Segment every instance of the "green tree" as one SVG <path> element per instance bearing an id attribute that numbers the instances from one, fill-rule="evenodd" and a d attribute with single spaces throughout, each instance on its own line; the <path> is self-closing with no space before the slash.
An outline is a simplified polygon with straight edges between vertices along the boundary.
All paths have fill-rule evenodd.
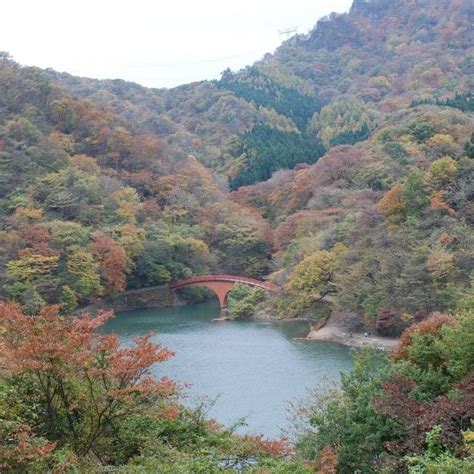
<path id="1" fill-rule="evenodd" d="M 75 310 L 78 304 L 76 293 L 70 286 L 64 285 L 62 288 L 62 294 L 60 300 L 63 311 L 67 313 Z"/>
<path id="2" fill-rule="evenodd" d="M 422 215 L 424 210 L 429 204 L 429 197 L 424 180 L 423 175 L 417 168 L 407 175 L 403 183 L 402 189 L 402 193 L 406 203 L 405 207 L 408 217 L 420 218 Z"/>
<path id="3" fill-rule="evenodd" d="M 454 180 L 457 173 L 457 165 L 455 160 L 450 157 L 446 156 L 437 160 L 432 163 L 428 172 L 427 178 L 428 182 L 433 188 L 437 190 L 442 189 L 446 189 Z"/>
<path id="4" fill-rule="evenodd" d="M 69 286 L 75 290 L 84 298 L 91 296 L 96 296 L 100 294 L 101 290 L 99 268 L 99 264 L 94 259 L 92 253 L 76 245 L 74 245 L 68 248 L 67 262 L 66 266 L 68 274 Z"/>
<path id="5" fill-rule="evenodd" d="M 313 414 L 309 421 L 315 429 L 314 434 L 309 434 L 299 439 L 297 447 L 302 454 L 313 459 L 317 458 L 327 445 L 336 446 L 338 458 L 337 472 L 350 474 L 358 470 L 369 473 L 379 472 L 377 460 L 383 451 L 384 442 L 389 436 L 398 431 L 397 423 L 391 420 L 387 416 L 378 414 L 372 405 L 372 401 L 379 393 L 381 380 L 385 379 L 390 374 L 390 365 L 387 357 L 372 350 L 366 350 L 353 354 L 354 366 L 348 374 L 341 374 L 341 387 L 340 391 L 324 394 L 319 393 L 311 409 Z"/>
<path id="6" fill-rule="evenodd" d="M 230 315 L 239 318 L 247 318 L 253 315 L 258 304 L 262 302 L 266 299 L 266 294 L 264 290 L 260 288 L 253 288 L 246 285 L 238 284 L 228 293 L 228 310 Z"/>
<path id="7" fill-rule="evenodd" d="M 308 305 L 315 301 L 320 301 L 330 294 L 335 291 L 334 275 L 338 265 L 338 258 L 336 253 L 323 250 L 317 251 L 306 257 L 300 262 L 296 266 L 291 273 L 285 286 L 289 290 L 295 292 L 297 298 Z"/>

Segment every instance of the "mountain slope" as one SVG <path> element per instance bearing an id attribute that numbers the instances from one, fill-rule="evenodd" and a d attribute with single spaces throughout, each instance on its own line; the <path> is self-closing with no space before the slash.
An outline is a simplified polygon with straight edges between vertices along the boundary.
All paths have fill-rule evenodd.
<path id="1" fill-rule="evenodd" d="M 208 271 L 231 271 L 261 277 L 271 272 L 288 290 L 272 309 L 282 314 L 312 314 L 327 299 L 340 310 L 350 310 L 375 325 L 381 310 L 394 310 L 397 332 L 414 313 L 453 308 L 469 288 L 472 182 L 472 29 L 473 9 L 470 1 L 357 0 L 349 13 L 321 19 L 311 33 L 294 37 L 260 61 L 236 73 L 226 70 L 219 81 L 194 83 L 169 90 L 150 89 L 119 80 L 99 81 L 19 66 L 6 56 L 1 59 L 0 79 L 2 239 L 2 279 L 4 295 L 23 301 L 36 301 L 32 307 L 60 298 L 74 305 L 123 288 L 162 283 L 172 279 Z M 300 275 L 298 269 L 308 257 L 328 263 L 324 275 Z M 114 257 L 103 254 L 104 240 L 114 249 Z M 228 184 L 236 191 L 228 195 Z"/>

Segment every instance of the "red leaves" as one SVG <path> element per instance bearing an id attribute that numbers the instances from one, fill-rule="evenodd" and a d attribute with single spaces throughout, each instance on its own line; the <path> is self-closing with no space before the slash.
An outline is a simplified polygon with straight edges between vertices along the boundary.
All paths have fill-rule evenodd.
<path id="1" fill-rule="evenodd" d="M 338 456 L 337 448 L 330 445 L 326 445 L 322 450 L 319 455 L 317 460 L 315 463 L 315 467 L 314 472 L 321 474 L 337 474 Z"/>
<path id="2" fill-rule="evenodd" d="M 416 386 L 415 382 L 408 378 L 399 375 L 392 381 L 382 383 L 383 397 L 374 401 L 374 406 L 378 411 L 386 414 L 396 420 L 410 424 L 417 424 L 421 415 L 424 410 L 423 405 L 412 398 L 411 395 L 413 390 Z"/>
<path id="3" fill-rule="evenodd" d="M 280 439 L 276 439 L 272 440 L 262 439 L 259 442 L 260 445 L 265 452 L 266 453 L 273 456 L 287 456 L 292 453 L 292 448 L 290 444 L 286 439 L 282 438 Z"/>
<path id="4" fill-rule="evenodd" d="M 433 335 L 438 334 L 442 326 L 446 324 L 452 326 L 456 325 L 456 320 L 454 317 L 441 313 L 434 313 L 431 317 L 416 324 L 404 331 L 397 345 L 392 352 L 391 356 L 395 360 L 409 360 L 409 348 L 413 342 L 413 337 L 415 334 L 420 335 Z"/>
<path id="5" fill-rule="evenodd" d="M 384 335 L 390 335 L 400 323 L 400 314 L 397 312 L 388 308 L 382 308 L 379 312 L 376 319 L 375 326 L 376 330 L 380 333 Z"/>
<path id="6" fill-rule="evenodd" d="M 112 238 L 99 235 L 91 246 L 91 252 L 99 258 L 101 266 L 101 272 L 105 281 L 104 291 L 107 293 L 112 291 L 119 292 L 124 291 L 126 279 L 125 271 L 127 263 L 127 256 L 125 251 L 122 246 L 115 242 Z"/>
<path id="7" fill-rule="evenodd" d="M 96 332 L 113 313 L 105 311 L 94 318 L 87 314 L 80 317 L 60 317 L 58 306 L 50 306 L 43 309 L 37 316 L 31 317 L 24 314 L 18 305 L 0 301 L 0 361 L 7 374 L 6 381 L 17 376 L 31 382 L 35 388 L 35 392 L 22 395 L 34 399 L 36 404 L 43 407 L 43 413 L 47 420 L 60 418 L 66 416 L 68 421 L 58 439 L 69 442 L 77 454 L 85 454 L 92 448 L 95 440 L 119 417 L 153 406 L 155 402 L 168 400 L 176 394 L 178 387 L 173 381 L 165 378 L 156 381 L 152 376 L 151 368 L 154 363 L 166 361 L 175 354 L 168 349 L 158 346 L 151 341 L 151 334 L 136 339 L 134 347 L 121 347 L 116 335 L 97 335 Z"/>
<path id="8" fill-rule="evenodd" d="M 159 411 L 159 416 L 164 419 L 170 421 L 176 420 L 179 416 L 181 414 L 181 410 L 179 406 L 174 405 L 170 405 L 170 406 L 163 408 Z"/>
<path id="9" fill-rule="evenodd" d="M 291 445 L 286 438 L 283 437 L 278 439 L 264 439 L 261 435 L 255 436 L 247 435 L 243 438 L 253 442 L 257 452 L 261 451 L 266 454 L 273 456 L 281 457 L 285 457 L 291 454 L 293 450 Z"/>
<path id="10" fill-rule="evenodd" d="M 461 430 L 469 427 L 470 421 L 474 414 L 474 371 L 462 382 L 454 385 L 454 390 L 450 395 L 444 394 L 427 403 L 422 403 L 414 398 L 414 392 L 416 385 L 414 381 L 406 377 L 398 375 L 393 381 L 382 383 L 382 397 L 373 401 L 375 409 L 379 412 L 383 413 L 400 422 L 405 426 L 406 434 L 398 440 L 386 443 L 386 449 L 398 454 L 415 453 L 421 453 L 424 448 L 426 433 L 437 425 L 443 426 L 439 437 L 445 445 L 455 449 L 462 445 Z"/>
<path id="11" fill-rule="evenodd" d="M 0 430 L 0 446 L 9 446 L 5 449 L 0 447 L 0 470 L 10 471 L 11 470 L 17 472 L 26 471 L 26 467 L 31 463 L 36 463 L 48 459 L 56 446 L 56 443 L 39 443 L 35 440 L 31 429 L 28 425 L 20 424 L 15 427 L 10 433 L 6 433 Z"/>
<path id="12" fill-rule="evenodd" d="M 40 225 L 26 225 L 21 228 L 19 234 L 21 243 L 26 247 L 30 247 L 38 254 L 46 256 L 58 255 L 60 252 L 49 247 L 49 243 L 51 239 L 50 232 L 44 227 Z"/>
<path id="13" fill-rule="evenodd" d="M 7 369 L 13 372 L 21 372 L 31 370 L 50 370 L 61 365 L 82 364 L 86 358 L 93 358 L 94 331 L 104 323 L 106 319 L 112 317 L 112 313 L 101 313 L 95 320 L 88 315 L 81 318 L 66 318 L 59 316 L 59 306 L 50 306 L 43 308 L 36 317 L 31 317 L 23 313 L 18 305 L 12 303 L 0 302 L 0 325 L 3 329 L 1 353 L 5 359 L 4 364 Z"/>

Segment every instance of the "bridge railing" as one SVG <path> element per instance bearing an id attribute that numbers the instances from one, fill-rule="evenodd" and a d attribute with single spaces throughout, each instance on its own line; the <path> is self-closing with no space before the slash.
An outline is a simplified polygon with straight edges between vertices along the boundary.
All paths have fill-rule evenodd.
<path id="1" fill-rule="evenodd" d="M 271 283 L 247 277 L 231 275 L 220 274 L 218 275 L 198 276 L 185 279 L 174 282 L 170 284 L 170 288 L 174 289 L 190 285 L 194 283 L 200 283 L 218 281 L 228 281 L 238 283 L 242 283 L 247 284 L 251 286 L 260 287 L 266 289 L 270 291 L 278 291 L 282 289 L 279 286 Z"/>

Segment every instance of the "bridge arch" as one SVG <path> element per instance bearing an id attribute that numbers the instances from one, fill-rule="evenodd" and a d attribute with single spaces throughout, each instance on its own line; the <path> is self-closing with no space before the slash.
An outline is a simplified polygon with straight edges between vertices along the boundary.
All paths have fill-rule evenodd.
<path id="1" fill-rule="evenodd" d="M 193 286 L 203 286 L 208 288 L 214 292 L 218 297 L 221 309 L 227 308 L 227 297 L 230 290 L 238 283 L 244 284 L 253 287 L 259 287 L 271 292 L 276 292 L 281 290 L 280 286 L 267 282 L 256 279 L 246 277 L 230 275 L 209 275 L 207 276 L 193 277 L 174 282 L 169 285 L 170 289 L 174 292 L 181 288 Z"/>

